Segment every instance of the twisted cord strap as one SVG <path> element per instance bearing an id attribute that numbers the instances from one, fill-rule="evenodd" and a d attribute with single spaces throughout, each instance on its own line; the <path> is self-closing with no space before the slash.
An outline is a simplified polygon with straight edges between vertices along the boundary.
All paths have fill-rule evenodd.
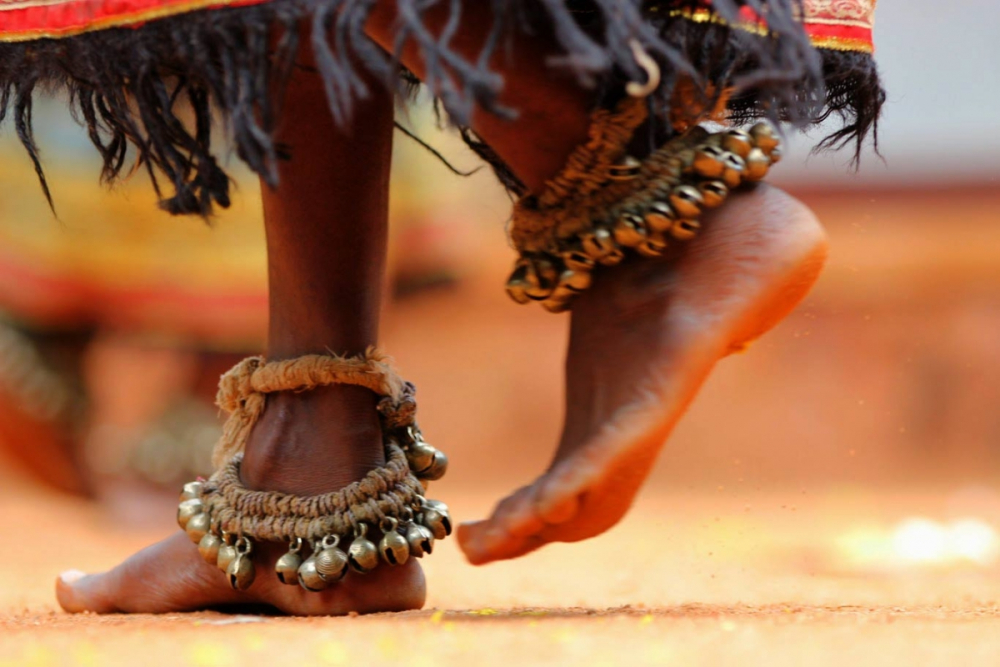
<path id="1" fill-rule="evenodd" d="M 245 359 L 222 377 L 216 402 L 230 414 L 213 457 L 218 470 L 208 481 L 185 484 L 178 512 L 178 522 L 196 544 L 204 559 L 225 571 L 233 588 L 244 591 L 254 581 L 255 569 L 250 555 L 255 541 L 287 542 L 290 550 L 276 564 L 276 574 L 283 583 L 300 585 L 313 592 L 336 583 L 350 568 L 360 573 L 370 572 L 382 560 L 394 566 L 431 552 L 434 541 L 450 535 L 453 525 L 446 505 L 426 498 L 421 480 L 437 480 L 445 474 L 448 457 L 425 442 L 416 421 L 415 386 L 401 379 L 387 356 L 373 347 L 360 356 L 312 355 L 271 363 L 258 356 Z M 281 391 L 299 392 L 339 383 L 365 387 L 381 396 L 377 406 L 383 431 L 386 464 L 337 492 L 308 497 L 247 489 L 239 478 L 245 444 L 254 425 L 262 415 L 268 394 Z M 383 533 L 378 547 L 365 536 L 370 529 Z M 341 540 L 354 538 L 347 553 L 338 548 Z M 305 559 L 305 548 L 313 553 Z"/>
<path id="2" fill-rule="evenodd" d="M 515 207 L 510 235 L 520 256 L 507 283 L 508 294 L 520 304 L 539 300 L 551 313 L 569 310 L 573 300 L 590 286 L 596 266 L 614 266 L 624 260 L 627 250 L 646 257 L 661 257 L 674 242 L 685 242 L 696 236 L 701 226 L 698 219 L 704 209 L 721 205 L 731 191 L 746 182 L 760 181 L 781 156 L 778 137 L 770 126 L 763 122 L 748 130 L 730 129 L 712 134 L 696 125 L 641 160 L 627 153 L 627 145 L 648 116 L 646 102 L 641 98 L 627 97 L 613 110 L 600 109 L 593 114 L 588 140 L 571 154 L 564 169 L 537 194 L 521 199 Z"/>
<path id="3" fill-rule="evenodd" d="M 397 517 L 420 510 L 424 489 L 411 473 L 405 454 L 398 444 L 391 442 L 387 447 L 387 461 L 385 466 L 369 472 L 366 477 L 336 492 L 316 496 L 304 497 L 281 493 L 248 490 L 240 480 L 240 466 L 243 458 L 238 455 L 204 485 L 202 497 L 207 511 L 222 534 L 249 535 L 259 540 L 291 542 L 297 538 L 314 541 L 328 535 L 348 535 L 354 533 L 362 522 L 378 527 L 390 516 Z"/>
<path id="4" fill-rule="evenodd" d="M 213 464 L 218 470 L 243 451 L 251 429 L 263 412 L 267 394 L 282 391 L 300 392 L 337 384 L 347 384 L 365 387 L 382 396 L 388 407 L 383 410 L 380 402 L 380 411 L 390 413 L 409 396 L 412 404 L 413 385 L 405 382 L 398 376 L 389 357 L 376 348 L 370 347 L 360 357 L 344 357 L 336 355 L 308 355 L 288 360 L 268 362 L 261 356 L 248 357 L 222 376 L 217 397 L 217 405 L 230 414 L 213 455 Z"/>

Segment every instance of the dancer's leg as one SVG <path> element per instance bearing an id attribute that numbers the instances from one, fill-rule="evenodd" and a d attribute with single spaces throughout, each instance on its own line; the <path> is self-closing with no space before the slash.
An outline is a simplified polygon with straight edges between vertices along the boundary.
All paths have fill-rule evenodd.
<path id="1" fill-rule="evenodd" d="M 275 191 L 263 188 L 270 274 L 270 328 L 268 357 L 277 359 L 330 350 L 353 355 L 376 343 L 386 246 L 388 181 L 393 125 L 393 100 L 379 89 L 360 111 L 348 133 L 333 126 L 320 81 L 315 74 L 297 73 L 287 94 L 285 121 L 276 139 L 291 148 L 292 160 L 281 165 L 280 187 Z M 364 577 L 352 576 L 323 593 L 308 593 L 298 587 L 283 586 L 274 576 L 260 576 L 247 593 L 235 594 L 216 567 L 204 563 L 184 533 L 179 533 L 141 552 L 107 574 L 74 579 L 77 575 L 64 576 L 56 586 L 60 603 L 67 610 L 158 612 L 237 603 L 269 604 L 289 613 L 336 613 L 397 610 L 421 607 L 424 597 L 423 575 L 415 560 L 399 568 L 382 568 Z M 383 462 L 383 444 L 372 392 L 344 385 L 298 394 L 272 394 L 247 446 L 242 472 L 249 487 L 307 495 L 337 490 Z M 280 554 L 270 551 L 260 563 L 266 570 Z"/>
<path id="2" fill-rule="evenodd" d="M 576 541 L 604 532 L 622 517 L 648 473 L 659 450 L 716 362 L 779 322 L 809 290 L 822 266 L 826 248 L 823 230 L 805 206 L 775 188 L 761 187 L 732 197 L 726 205 L 705 217 L 706 232 L 689 245 L 679 262 L 642 260 L 597 273 L 594 286 L 574 306 L 567 363 L 566 411 L 562 439 L 547 473 L 501 502 L 489 520 L 459 527 L 459 540 L 471 562 L 480 563 L 519 556 L 552 541 Z M 513 49 L 498 51 L 491 65 L 506 78 L 501 101 L 521 112 L 517 119 L 509 122 L 481 112 L 473 117 L 473 127 L 533 190 L 557 173 L 570 153 L 585 137 L 591 95 L 567 76 L 545 66 L 553 42 L 544 35 L 520 35 Z M 452 47 L 474 61 L 490 29 L 489 16 L 469 0 L 462 28 Z M 369 34 L 386 48 L 393 48 L 395 19 L 392 2 L 382 3 L 369 21 Z M 417 52 L 404 52 L 403 63 L 420 76 L 424 66 Z M 445 17 L 427 16 L 440 27 Z"/>

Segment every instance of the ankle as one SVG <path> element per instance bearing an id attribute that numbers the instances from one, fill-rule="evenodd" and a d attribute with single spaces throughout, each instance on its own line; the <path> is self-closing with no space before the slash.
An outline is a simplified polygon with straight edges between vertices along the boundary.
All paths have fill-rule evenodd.
<path id="1" fill-rule="evenodd" d="M 375 394 L 368 389 L 352 386 L 331 386 L 300 393 L 280 392 L 268 396 L 267 405 L 260 420 L 255 426 L 247 443 L 241 477 L 248 488 L 279 491 L 301 495 L 315 495 L 339 489 L 361 478 L 369 471 L 384 464 L 384 450 Z"/>

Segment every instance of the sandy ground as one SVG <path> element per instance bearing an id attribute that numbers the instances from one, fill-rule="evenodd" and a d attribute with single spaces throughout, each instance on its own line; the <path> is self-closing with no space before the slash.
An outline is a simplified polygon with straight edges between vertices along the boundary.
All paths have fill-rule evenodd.
<path id="1" fill-rule="evenodd" d="M 0 473 L 0 512 L 6 535 L 0 551 L 0 667 L 28 665 L 462 665 L 573 664 L 966 665 L 997 664 L 1000 647 L 1000 509 L 994 465 L 965 465 L 962 475 L 906 475 L 897 454 L 925 415 L 945 414 L 943 397 L 933 392 L 913 410 L 900 400 L 912 394 L 915 350 L 949 350 L 902 320 L 897 329 L 873 329 L 868 312 L 828 296 L 887 291 L 861 282 L 850 252 L 835 260 L 817 298 L 749 351 L 721 366 L 665 451 L 648 487 L 625 522 L 605 536 L 582 544 L 553 546 L 518 561 L 474 568 L 465 563 L 453 542 L 446 542 L 425 565 L 431 588 L 423 612 L 350 618 L 293 619 L 208 613 L 159 616 L 67 616 L 58 611 L 53 597 L 53 579 L 65 569 L 102 570 L 173 529 L 171 506 L 138 507 L 118 497 L 102 507 L 51 495 Z M 560 422 L 560 365 L 567 321 L 510 307 L 496 285 L 510 257 L 499 255 L 448 295 L 422 297 L 386 313 L 384 344 L 420 388 L 422 426 L 452 458 L 452 474 L 432 494 L 449 502 L 459 520 L 482 516 L 501 494 L 530 479 L 548 461 Z M 992 414 L 996 393 L 981 383 L 967 385 L 990 405 L 975 414 Z M 136 393 L 122 373 L 110 373 L 120 394 Z M 954 451 L 932 460 L 935 467 L 969 449 L 958 440 Z M 962 379 L 935 380 L 930 383 L 964 387 Z M 903 524 L 914 516 L 938 523 Z M 944 368 L 965 368 L 944 356 Z M 907 447 L 929 461 L 927 449 Z M 994 331 L 992 324 L 969 330 Z"/>
<path id="2" fill-rule="evenodd" d="M 167 521 L 139 532 L 119 529 L 98 507 L 56 497 L 12 481 L 0 504 L 9 535 L 0 572 L 0 665 L 213 665 L 280 664 L 325 665 L 380 664 L 702 664 L 843 665 L 994 664 L 1000 649 L 1000 569 L 989 553 L 978 562 L 894 551 L 893 525 L 910 514 L 940 516 L 951 503 L 949 492 L 866 492 L 847 490 L 693 494 L 646 493 L 625 523 L 605 536 L 584 544 L 554 546 L 516 562 L 473 568 L 464 562 L 452 540 L 424 563 L 432 586 L 426 610 L 414 613 L 341 618 L 297 619 L 205 613 L 158 616 L 68 616 L 57 610 L 52 593 L 53 578 L 65 568 L 102 569 L 170 529 Z M 464 493 L 450 500 L 459 518 L 480 515 L 489 505 L 487 497 Z"/>

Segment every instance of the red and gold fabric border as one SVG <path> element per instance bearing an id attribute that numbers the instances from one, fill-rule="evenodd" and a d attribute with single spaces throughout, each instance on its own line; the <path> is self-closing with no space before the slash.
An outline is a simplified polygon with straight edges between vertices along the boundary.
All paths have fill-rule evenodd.
<path id="1" fill-rule="evenodd" d="M 50 38 L 63 38 L 114 27 L 138 27 L 147 22 L 193 11 L 262 4 L 268 0 L 0 0 L 0 42 L 19 42 Z"/>
<path id="2" fill-rule="evenodd" d="M 62 38 L 113 27 L 136 27 L 150 21 L 192 11 L 261 4 L 269 0 L 0 0 L 0 42 L 14 42 L 50 38 Z M 816 48 L 870 53 L 874 51 L 872 32 L 874 12 L 877 0 L 805 0 L 803 22 L 806 30 Z M 705 0 L 702 8 L 670 11 L 671 15 L 702 23 L 721 23 L 722 19 L 712 11 L 710 0 Z M 743 9 L 739 28 L 762 34 L 766 29 L 766 22 L 748 8 Z"/>
<path id="3" fill-rule="evenodd" d="M 875 11 L 877 0 L 805 0 L 804 7 L 803 25 L 814 46 L 820 49 L 874 53 L 873 31 Z M 672 10 L 669 15 L 683 18 L 698 23 L 725 23 L 724 19 L 711 10 L 710 0 L 704 0 L 702 8 Z M 743 8 L 737 28 L 757 34 L 766 34 L 766 21 L 749 8 Z"/>

